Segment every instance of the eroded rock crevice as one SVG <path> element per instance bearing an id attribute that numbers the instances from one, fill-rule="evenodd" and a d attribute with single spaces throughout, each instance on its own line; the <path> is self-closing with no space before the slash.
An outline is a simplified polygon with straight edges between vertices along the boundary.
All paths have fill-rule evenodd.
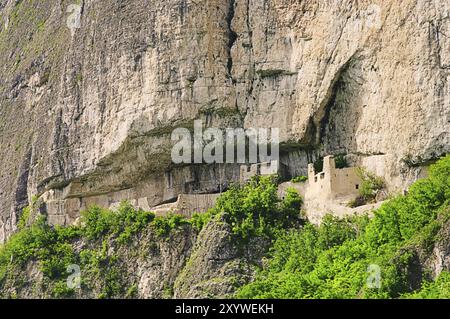
<path id="1" fill-rule="evenodd" d="M 228 27 L 228 45 L 227 43 L 229 56 L 228 58 L 227 65 L 228 73 L 234 82 L 232 76 L 233 64 L 232 49 L 236 42 L 237 37 L 238 37 L 237 33 L 233 30 L 233 20 L 235 16 L 235 14 L 236 0 L 229 0 L 229 6 L 228 13 L 226 18 Z"/>
<path id="2" fill-rule="evenodd" d="M 30 148 L 26 153 L 25 157 L 20 167 L 19 173 L 16 185 L 15 196 L 15 200 L 13 210 L 14 214 L 14 218 L 12 219 L 13 223 L 18 222 L 22 214 L 23 209 L 29 205 L 30 200 L 28 192 L 28 187 L 30 171 L 30 167 L 32 156 L 32 149 Z"/>

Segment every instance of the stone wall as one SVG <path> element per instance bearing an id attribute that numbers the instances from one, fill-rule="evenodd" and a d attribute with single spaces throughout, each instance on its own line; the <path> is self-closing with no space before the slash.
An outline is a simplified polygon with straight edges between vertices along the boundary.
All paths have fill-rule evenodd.
<path id="1" fill-rule="evenodd" d="M 240 184 L 244 184 L 249 181 L 254 177 L 259 176 L 265 176 L 278 175 L 282 176 L 286 175 L 286 167 L 278 160 L 273 160 L 269 162 L 258 163 L 247 165 L 240 165 Z"/>
<path id="2" fill-rule="evenodd" d="M 176 202 L 161 205 L 151 208 L 150 211 L 154 212 L 158 216 L 163 216 L 172 213 L 181 215 L 187 218 L 191 218 L 194 213 L 204 213 L 215 206 L 217 200 L 220 196 L 220 194 L 180 194 Z"/>
<path id="3" fill-rule="evenodd" d="M 127 201 L 135 207 L 148 211 L 155 207 L 167 202 L 176 202 L 182 205 L 182 201 L 186 201 L 186 208 L 182 210 L 181 206 L 176 206 L 176 211 L 184 215 L 188 215 L 194 212 L 206 210 L 214 205 L 209 198 L 215 199 L 216 195 L 202 195 L 210 193 L 216 193 L 227 189 L 230 184 L 239 180 L 238 165 L 223 165 L 190 166 L 174 168 L 162 175 L 150 178 L 132 188 L 97 194 L 87 193 L 84 189 L 90 187 L 81 181 L 73 182 L 61 189 L 49 190 L 42 195 L 41 199 L 44 203 L 42 211 L 46 213 L 51 224 L 67 225 L 72 223 L 78 219 L 80 212 L 93 206 L 97 206 L 112 209 L 117 208 L 122 201 Z M 194 201 L 198 198 L 199 202 Z"/>
<path id="4" fill-rule="evenodd" d="M 359 190 L 362 185 L 362 181 L 357 172 L 357 168 L 352 167 L 350 168 L 336 169 L 331 172 L 331 190 L 334 198 L 345 197 L 355 197 L 359 195 Z"/>
<path id="5" fill-rule="evenodd" d="M 336 169 L 334 157 L 328 156 L 323 159 L 323 171 L 317 174 L 315 173 L 313 164 L 309 164 L 308 187 L 306 194 L 306 199 L 313 201 L 324 201 L 324 202 L 336 200 L 340 198 L 347 198 L 349 199 L 354 198 L 359 195 L 359 189 L 363 183 L 357 172 L 357 168 L 353 167 L 340 169 Z"/>

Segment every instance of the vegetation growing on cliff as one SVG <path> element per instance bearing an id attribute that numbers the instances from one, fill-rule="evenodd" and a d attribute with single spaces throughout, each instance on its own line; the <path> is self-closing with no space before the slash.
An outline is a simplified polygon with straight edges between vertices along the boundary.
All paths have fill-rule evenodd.
<path id="1" fill-rule="evenodd" d="M 327 216 L 319 227 L 300 220 L 299 216 L 302 200 L 294 190 L 288 190 L 283 200 L 278 199 L 276 183 L 270 178 L 257 178 L 245 186 L 234 186 L 219 199 L 215 208 L 204 214 L 196 214 L 189 220 L 177 215 L 158 217 L 151 213 L 135 209 L 125 202 L 115 212 L 94 207 L 83 213 L 80 225 L 68 227 L 50 227 L 41 216 L 31 226 L 23 222 L 20 229 L 0 250 L 0 296 L 9 298 L 42 275 L 44 279 L 31 289 L 40 297 L 71 297 L 78 296 L 103 298 L 135 297 L 138 292 L 135 280 L 131 281 L 123 265 L 125 260 L 135 253 L 131 248 L 145 231 L 151 231 L 154 239 L 165 240 L 176 230 L 188 228 L 198 234 L 209 223 L 225 223 L 230 230 L 233 238 L 228 244 L 246 245 L 257 237 L 273 244 L 267 261 L 257 275 L 255 281 L 240 287 L 237 296 L 245 298 L 439 298 L 450 297 L 450 274 L 444 271 L 435 281 L 423 265 L 450 222 L 450 155 L 431 167 L 429 178 L 416 182 L 410 189 L 408 195 L 394 198 L 377 210 L 373 219 L 363 216 L 343 219 Z M 66 280 L 72 273 L 68 266 L 76 264 L 82 269 L 81 292 L 68 287 Z M 37 266 L 40 276 L 29 271 L 29 266 Z M 217 278 L 216 282 L 235 282 L 231 278 Z M 148 243 L 150 251 L 156 243 Z M 213 277 L 208 283 L 215 282 Z M 196 269 L 191 269 L 186 276 Z"/>
<path id="2" fill-rule="evenodd" d="M 284 199 L 280 200 L 278 196 L 277 186 L 271 177 L 260 177 L 254 179 L 243 187 L 235 186 L 225 193 L 219 198 L 215 208 L 211 212 L 212 215 L 223 214 L 226 221 L 231 227 L 234 234 L 242 240 L 247 241 L 251 238 L 258 237 L 265 237 L 270 238 L 276 235 L 278 231 L 292 226 L 298 221 L 302 200 L 298 194 L 294 189 L 288 189 Z"/>
<path id="3" fill-rule="evenodd" d="M 308 181 L 308 177 L 306 176 L 297 176 L 293 178 L 292 178 L 291 182 L 294 183 L 304 183 Z"/>
<path id="4" fill-rule="evenodd" d="M 126 246 L 135 236 L 149 226 L 160 237 L 166 236 L 174 228 L 183 226 L 186 222 L 179 216 L 171 215 L 165 218 L 159 217 L 155 218 L 153 213 L 137 210 L 127 203 L 122 203 L 120 207 L 115 211 L 93 207 L 82 213 L 81 226 L 59 227 L 52 227 L 47 224 L 44 216 L 40 216 L 31 226 L 21 228 L 5 245 L 0 248 L 0 293 L 4 293 L 5 283 L 11 284 L 18 290 L 27 283 L 23 277 L 23 271 L 29 263 L 37 263 L 39 270 L 44 277 L 44 287 L 35 287 L 43 292 L 49 291 L 49 297 L 69 297 L 74 295 L 75 290 L 68 287 L 66 281 L 71 274 L 70 265 L 79 265 L 83 271 L 82 284 L 86 290 L 94 289 L 98 285 L 100 293 L 94 297 L 105 298 L 132 296 L 132 284 L 126 281 L 126 273 L 120 266 L 119 260 L 122 256 L 109 252 L 113 246 Z M 2 297 L 14 297 L 9 294 Z"/>
<path id="5" fill-rule="evenodd" d="M 301 200 L 297 193 L 289 189 L 283 201 L 278 198 L 276 185 L 271 178 L 257 178 L 244 187 L 235 186 L 222 196 L 215 207 L 205 214 L 195 214 L 190 220 L 178 215 L 170 214 L 164 217 L 156 217 L 153 213 L 134 209 L 129 203 L 124 203 L 115 211 L 94 207 L 82 213 L 80 224 L 76 226 L 64 227 L 52 227 L 47 224 L 44 216 L 39 217 L 37 221 L 28 227 L 24 221 L 20 229 L 0 250 L 0 293 L 5 297 L 15 297 L 10 291 L 19 291 L 28 285 L 30 278 L 24 278 L 30 275 L 26 270 L 29 265 L 37 265 L 44 278 L 44 286 L 32 288 L 39 291 L 42 297 L 75 297 L 77 291 L 67 286 L 66 280 L 72 273 L 71 265 L 78 265 L 83 272 L 81 283 L 83 294 L 97 292 L 90 297 L 102 298 L 133 297 L 136 291 L 135 283 L 127 281 L 127 271 L 122 267 L 125 256 L 119 254 L 120 246 L 126 249 L 145 230 L 152 232 L 156 240 L 165 240 L 175 230 L 187 227 L 197 232 L 201 231 L 207 223 L 223 221 L 229 224 L 237 245 L 245 245 L 248 241 L 257 237 L 271 239 L 280 231 L 297 223 Z M 29 215 L 30 208 L 27 207 L 25 216 Z"/>
<path id="6" fill-rule="evenodd" d="M 384 190 L 386 185 L 384 179 L 363 168 L 357 168 L 357 174 L 362 182 L 359 189 L 359 196 L 355 199 L 349 202 L 348 205 L 349 207 L 353 208 L 365 205 L 369 203 L 376 203 L 378 194 Z"/>
<path id="7" fill-rule="evenodd" d="M 291 188 L 287 189 L 284 199 L 279 199 L 276 181 L 276 177 L 266 177 L 262 176 L 252 179 L 246 186 L 234 185 L 219 198 L 214 208 L 204 214 L 194 214 L 190 221 L 199 231 L 206 224 L 214 218 L 218 219 L 221 217 L 230 225 L 233 233 L 238 240 L 246 242 L 252 238 L 259 237 L 272 238 L 281 230 L 297 225 L 300 221 L 299 214 L 303 201 L 295 189 Z"/>
<path id="8" fill-rule="evenodd" d="M 450 273 L 443 272 L 437 280 L 433 282 L 429 273 L 417 266 L 421 255 L 428 255 L 439 238 L 439 231 L 450 222 L 450 155 L 431 167 L 429 178 L 418 181 L 411 187 L 407 196 L 400 196 L 389 201 L 376 211 L 373 220 L 366 217 L 355 217 L 341 220 L 328 216 L 319 228 L 310 224 L 305 225 L 301 231 L 288 231 L 277 239 L 271 251 L 271 256 L 266 267 L 260 271 L 255 282 L 241 288 L 238 296 L 245 298 L 417 298 L 450 298 Z"/>
<path id="9" fill-rule="evenodd" d="M 360 167 L 357 172 L 362 181 L 362 184 L 359 190 L 360 191 L 360 195 L 363 201 L 369 202 L 375 199 L 377 192 L 381 190 L 385 187 L 385 183 L 383 179 L 368 171 Z"/>

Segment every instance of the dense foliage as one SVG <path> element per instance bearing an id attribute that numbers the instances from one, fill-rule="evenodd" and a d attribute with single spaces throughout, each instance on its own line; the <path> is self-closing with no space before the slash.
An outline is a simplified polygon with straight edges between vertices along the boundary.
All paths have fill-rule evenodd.
<path id="1" fill-rule="evenodd" d="M 73 270 L 68 266 L 77 264 L 83 270 L 82 285 L 87 292 L 99 287 L 100 293 L 94 297 L 102 298 L 121 297 L 132 297 L 136 291 L 133 285 L 126 281 L 126 273 L 120 266 L 120 256 L 113 252 L 118 249 L 111 250 L 112 246 L 126 246 L 132 238 L 147 227 L 152 227 L 152 231 L 159 237 L 167 236 L 172 229 L 183 226 L 188 223 L 183 217 L 176 215 L 170 215 L 166 217 L 157 217 L 152 213 L 134 209 L 129 203 L 123 202 L 116 211 L 93 207 L 82 213 L 81 225 L 66 227 L 50 227 L 46 222 L 44 216 L 40 216 L 31 226 L 26 227 L 26 222 L 22 220 L 20 230 L 10 238 L 9 242 L 0 248 L 0 292 L 8 280 L 18 289 L 25 283 L 22 272 L 29 262 L 37 262 L 44 277 L 44 287 L 38 288 L 49 292 L 49 297 L 72 297 L 75 291 L 67 286 L 66 280 Z M 25 213 L 29 215 L 30 208 L 26 208 Z M 81 245 L 82 249 L 74 248 Z"/>
<path id="2" fill-rule="evenodd" d="M 365 202 L 369 202 L 375 199 L 377 192 L 385 187 L 385 183 L 383 179 L 368 171 L 362 168 L 358 168 L 358 174 L 362 181 L 362 184 L 359 190 L 361 198 Z"/>
<path id="3" fill-rule="evenodd" d="M 292 178 L 291 182 L 296 183 L 303 183 L 307 181 L 308 181 L 308 177 L 306 176 L 297 176 L 293 178 Z"/>
<path id="4" fill-rule="evenodd" d="M 302 200 L 298 193 L 292 188 L 288 189 L 283 199 L 279 200 L 277 186 L 272 177 L 259 177 L 253 179 L 243 187 L 238 185 L 234 186 L 219 198 L 215 208 L 209 212 L 213 215 L 223 215 L 225 220 L 231 227 L 234 234 L 240 239 L 246 241 L 253 237 L 264 237 L 271 238 L 279 231 L 295 224 L 299 219 L 299 214 L 302 203 Z"/>
<path id="5" fill-rule="evenodd" d="M 433 283 L 428 273 L 416 267 L 419 252 L 429 253 L 438 238 L 439 230 L 450 222 L 450 155 L 431 167 L 429 178 L 417 181 L 410 189 L 408 195 L 394 198 L 377 210 L 373 219 L 366 217 L 355 217 L 341 220 L 328 216 L 319 227 L 309 224 L 305 225 L 300 231 L 294 230 L 288 231 L 276 240 L 266 267 L 260 271 L 255 282 L 241 288 L 238 296 L 246 298 L 401 298 L 450 298 L 450 273 L 443 272 L 437 280 Z"/>

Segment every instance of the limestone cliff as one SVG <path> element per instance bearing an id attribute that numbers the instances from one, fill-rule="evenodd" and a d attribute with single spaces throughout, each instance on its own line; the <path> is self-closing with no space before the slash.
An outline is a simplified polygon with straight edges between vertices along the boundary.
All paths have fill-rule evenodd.
<path id="1" fill-rule="evenodd" d="M 346 0 L 101 0 L 0 0 L 0 216 L 0 242 L 13 231 L 23 208 L 36 196 L 42 196 L 51 221 L 61 224 L 73 222 L 79 210 L 93 202 L 108 207 L 127 198 L 145 208 L 172 200 L 180 193 L 215 192 L 222 179 L 237 180 L 238 166 L 173 166 L 170 159 L 170 133 L 174 127 L 191 127 L 194 119 L 203 119 L 208 126 L 227 127 L 277 127 L 281 129 L 282 162 L 288 166 L 291 175 L 305 174 L 308 161 L 325 154 L 345 153 L 352 163 L 366 166 L 386 178 L 391 189 L 402 189 L 423 173 L 429 163 L 450 149 L 450 2 L 438 0 Z"/>

